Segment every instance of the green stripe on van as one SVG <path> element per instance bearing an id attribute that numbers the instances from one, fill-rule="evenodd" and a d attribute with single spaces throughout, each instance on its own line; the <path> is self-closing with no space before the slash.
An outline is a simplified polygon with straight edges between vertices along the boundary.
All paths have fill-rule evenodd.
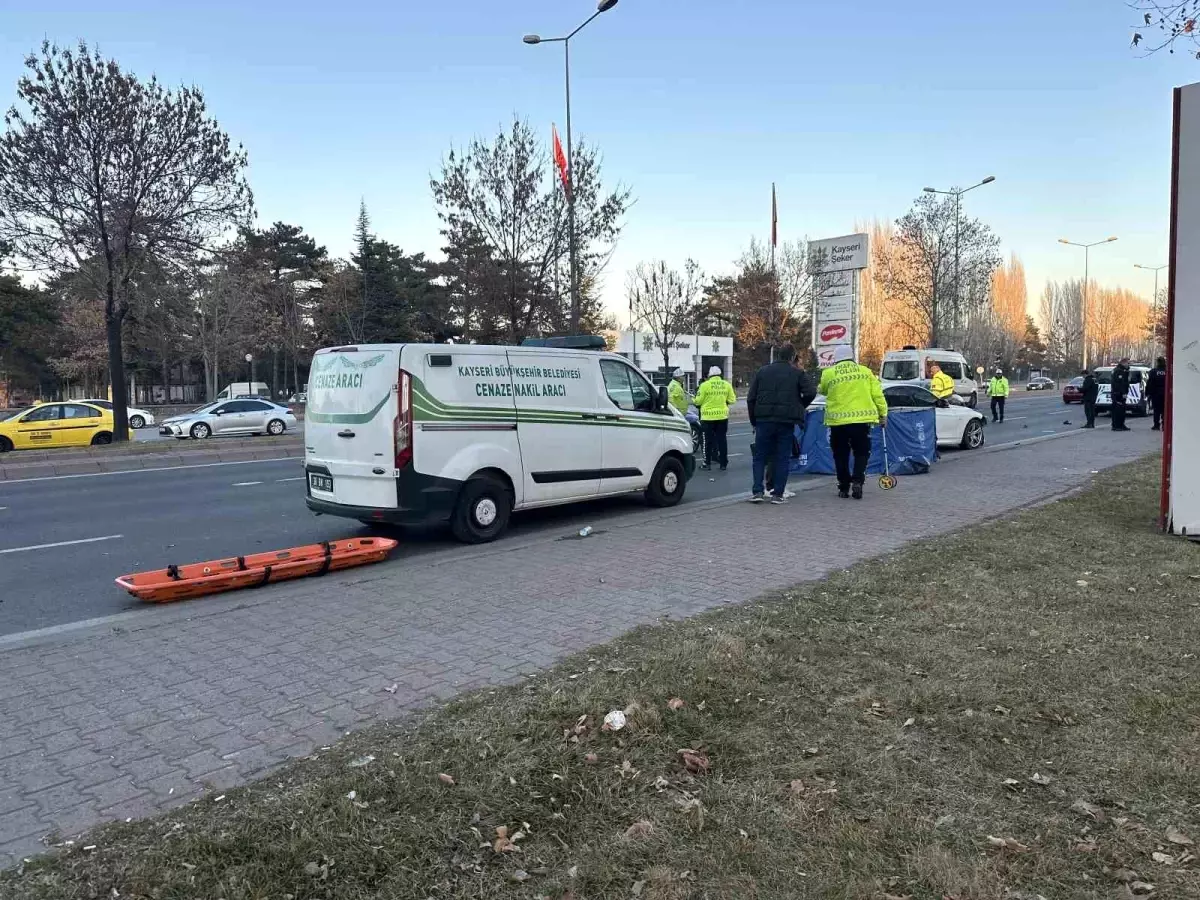
<path id="1" fill-rule="evenodd" d="M 605 425 L 613 427 L 629 427 L 690 433 L 690 425 L 672 417 L 648 419 L 638 416 L 623 415 L 616 419 L 584 419 L 579 411 L 521 407 L 513 408 L 481 407 L 448 404 L 433 397 L 418 378 L 412 377 L 412 383 L 414 420 L 433 422 L 519 422 L 531 424 L 562 424 L 586 426 Z M 362 425 L 372 421 L 387 403 L 391 393 L 380 399 L 371 410 L 363 413 L 323 413 L 310 408 L 306 413 L 306 419 L 319 424 Z"/>
<path id="2" fill-rule="evenodd" d="M 387 403 L 390 397 L 390 391 L 370 411 L 359 414 L 329 414 L 306 410 L 305 415 L 306 420 L 322 424 L 332 424 L 359 425 L 368 423 L 378 414 Z"/>

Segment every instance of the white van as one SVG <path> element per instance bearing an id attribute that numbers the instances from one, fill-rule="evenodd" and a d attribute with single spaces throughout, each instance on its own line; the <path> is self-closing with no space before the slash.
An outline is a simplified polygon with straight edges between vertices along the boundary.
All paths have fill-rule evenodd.
<path id="1" fill-rule="evenodd" d="M 216 401 L 242 398 L 253 396 L 270 399 L 270 387 L 264 382 L 240 382 L 227 385 L 216 397 Z"/>
<path id="2" fill-rule="evenodd" d="M 458 539 L 474 544 L 493 540 L 504 531 L 512 511 L 642 491 L 652 505 L 666 507 L 679 503 L 695 467 L 689 423 L 666 402 L 666 389 L 656 390 L 642 373 L 620 356 L 603 351 L 603 338 L 549 338 L 522 346 L 387 344 L 340 347 L 318 350 L 312 364 L 305 424 L 307 505 L 312 511 L 371 523 L 422 524 L 448 521 Z"/>
<path id="3" fill-rule="evenodd" d="M 901 350 L 886 352 L 881 366 L 880 377 L 884 387 L 899 384 L 916 384 L 928 388 L 932 376 L 931 365 L 936 362 L 943 371 L 955 381 L 955 393 L 964 399 L 968 406 L 975 408 L 979 401 L 978 386 L 973 376 L 973 371 L 963 354 L 956 351 L 936 348 L 919 349 L 909 346 Z"/>

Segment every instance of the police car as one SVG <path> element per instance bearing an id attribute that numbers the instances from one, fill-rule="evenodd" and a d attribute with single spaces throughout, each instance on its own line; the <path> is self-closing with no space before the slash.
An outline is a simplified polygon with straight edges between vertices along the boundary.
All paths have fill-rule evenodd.
<path id="1" fill-rule="evenodd" d="M 1148 366 L 1130 365 L 1130 386 L 1125 405 L 1128 413 L 1139 416 L 1147 416 L 1149 409 L 1149 403 L 1146 389 L 1150 370 Z M 1111 411 L 1112 404 L 1111 391 L 1112 375 L 1115 367 L 1109 366 L 1096 369 L 1094 373 L 1099 387 L 1096 404 L 1097 411 Z"/>
<path id="2" fill-rule="evenodd" d="M 459 539 L 473 544 L 493 540 L 506 529 L 512 511 L 638 492 L 656 507 L 678 505 L 695 467 L 691 429 L 687 420 L 668 404 L 666 387 L 657 389 L 623 357 L 604 351 L 604 338 L 585 336 L 528 341 L 522 346 L 383 344 L 327 348 L 315 353 L 310 375 L 305 427 L 306 502 L 311 511 L 374 523 L 417 524 L 448 522 Z"/>

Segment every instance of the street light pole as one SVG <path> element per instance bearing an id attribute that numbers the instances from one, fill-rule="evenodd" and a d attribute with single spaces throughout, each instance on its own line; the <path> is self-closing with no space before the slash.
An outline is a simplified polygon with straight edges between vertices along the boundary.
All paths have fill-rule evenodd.
<path id="1" fill-rule="evenodd" d="M 959 311 L 962 306 L 960 241 L 961 233 L 961 199 L 963 194 L 977 188 L 995 181 L 995 176 L 988 176 L 980 182 L 967 188 L 945 191 L 929 187 L 923 189 L 925 193 L 949 196 L 954 196 L 956 205 L 955 216 L 955 300 Z M 933 312 L 931 326 L 931 341 L 935 347 L 939 341 L 937 318 L 937 299 L 935 295 L 931 300 Z"/>
<path id="2" fill-rule="evenodd" d="M 1154 345 L 1155 352 L 1157 353 L 1159 344 L 1158 343 L 1159 326 L 1158 313 L 1159 281 L 1159 272 L 1165 269 L 1169 268 L 1169 264 L 1157 266 L 1146 266 L 1139 264 L 1134 264 L 1135 268 L 1154 272 L 1154 293 L 1152 299 L 1152 338 Z"/>
<path id="3" fill-rule="evenodd" d="M 598 0 L 596 12 L 567 35 L 559 37 L 544 38 L 536 34 L 528 34 L 523 37 L 524 43 L 532 45 L 544 43 L 564 43 L 564 53 L 567 145 L 566 150 L 566 187 L 568 210 L 568 239 L 571 299 L 569 321 L 569 329 L 571 333 L 577 332 L 581 313 L 575 203 L 570 76 L 570 40 L 601 14 L 610 10 L 617 5 L 618 0 Z"/>
<path id="4" fill-rule="evenodd" d="M 1082 293 L 1081 327 L 1082 335 L 1082 367 L 1086 370 L 1088 366 L 1088 341 L 1087 337 L 1088 329 L 1088 300 L 1090 288 L 1089 260 L 1090 248 L 1118 240 L 1117 236 L 1111 236 L 1103 240 L 1090 243 L 1077 243 L 1061 237 L 1058 242 L 1069 246 L 1082 247 L 1085 251 L 1085 275 Z"/>

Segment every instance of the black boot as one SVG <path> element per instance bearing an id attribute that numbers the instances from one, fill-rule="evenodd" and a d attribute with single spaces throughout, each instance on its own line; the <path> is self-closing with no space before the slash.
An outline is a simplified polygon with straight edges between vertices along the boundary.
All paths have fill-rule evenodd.
<path id="1" fill-rule="evenodd" d="M 842 499 L 849 499 L 850 495 L 849 489 L 845 486 L 839 485 L 838 492 L 838 497 Z"/>
<path id="2" fill-rule="evenodd" d="M 863 497 L 863 485 L 860 483 L 855 483 L 852 487 L 852 497 L 857 500 L 861 500 Z"/>

